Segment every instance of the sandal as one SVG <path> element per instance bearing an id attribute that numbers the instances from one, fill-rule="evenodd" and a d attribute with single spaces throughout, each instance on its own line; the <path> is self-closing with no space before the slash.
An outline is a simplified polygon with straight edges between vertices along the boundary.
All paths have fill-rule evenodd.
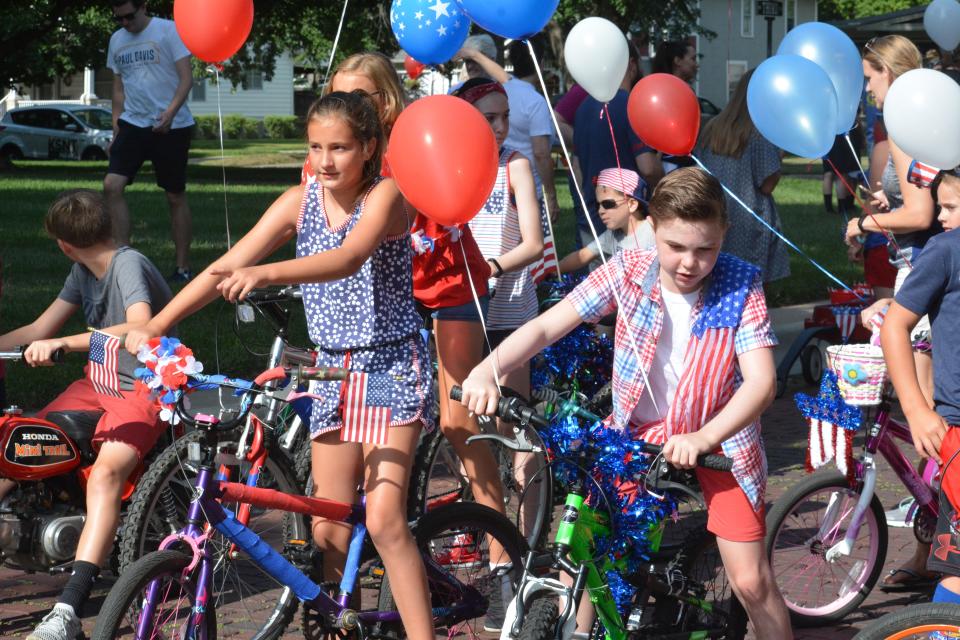
<path id="1" fill-rule="evenodd" d="M 907 578 L 896 582 L 891 582 L 881 581 L 878 586 L 880 590 L 886 593 L 903 592 L 924 591 L 933 590 L 939 582 L 940 578 L 939 574 L 931 576 L 924 576 L 913 570 L 905 568 L 898 568 L 889 571 L 885 579 L 889 579 L 900 573 L 906 574 Z"/>

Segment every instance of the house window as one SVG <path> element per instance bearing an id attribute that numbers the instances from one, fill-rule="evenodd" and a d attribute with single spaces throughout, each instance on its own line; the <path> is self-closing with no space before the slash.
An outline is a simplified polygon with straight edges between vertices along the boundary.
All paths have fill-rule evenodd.
<path id="1" fill-rule="evenodd" d="M 741 60 L 727 60 L 727 100 L 729 101 L 742 77 L 746 74 L 748 67 L 747 61 Z"/>
<path id="2" fill-rule="evenodd" d="M 248 70 L 245 75 L 245 90 L 263 90 L 263 73 L 258 70 Z"/>
<path id="3" fill-rule="evenodd" d="M 754 25 L 755 9 L 754 0 L 741 0 L 741 37 L 750 38 L 754 38 Z"/>
<path id="4" fill-rule="evenodd" d="M 206 101 L 206 78 L 194 78 L 190 96 L 190 100 L 193 102 L 202 102 Z"/>
<path id="5" fill-rule="evenodd" d="M 797 0 L 786 0 L 784 4 L 785 29 L 785 33 L 793 29 L 797 23 Z"/>

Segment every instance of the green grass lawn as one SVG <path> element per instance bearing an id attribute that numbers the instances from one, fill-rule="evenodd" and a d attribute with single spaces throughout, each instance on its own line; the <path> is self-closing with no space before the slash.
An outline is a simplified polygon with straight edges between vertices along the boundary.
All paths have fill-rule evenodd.
<path id="1" fill-rule="evenodd" d="M 31 161 L 19 163 L 13 170 L 0 173 L 0 255 L 3 261 L 3 296 L 0 300 L 0 333 L 32 321 L 56 296 L 71 265 L 42 230 L 42 218 L 55 195 L 64 189 L 82 187 L 100 190 L 106 163 L 84 162 Z M 303 150 L 302 141 L 237 141 L 227 141 L 226 156 L 235 161 L 260 167 L 226 166 L 227 204 L 234 239 L 243 234 L 282 190 L 298 181 Z M 775 193 L 787 233 L 801 248 L 848 282 L 860 279 L 861 267 L 848 264 L 840 238 L 841 220 L 823 213 L 819 181 L 786 176 Z M 213 371 L 218 351 L 222 370 L 245 375 L 257 370 L 272 336 L 265 324 L 239 325 L 239 339 L 234 331 L 233 310 L 217 302 L 182 323 L 180 336 Z M 188 170 L 189 200 L 193 212 L 195 237 L 192 254 L 195 269 L 203 268 L 226 249 L 224 197 L 220 162 L 191 163 Z M 165 275 L 174 268 L 167 207 L 163 193 L 154 186 L 152 173 L 146 168 L 126 193 L 132 214 L 134 246 L 153 260 Z M 78 376 L 86 358 L 74 354 L 64 366 L 31 370 L 20 364 L 8 365 L 8 399 L 22 406 L 36 409 Z M 770 304 L 791 304 L 825 297 L 828 281 L 799 255 L 791 254 L 792 277 L 769 287 Z M 566 176 L 557 174 L 562 210 L 556 230 L 561 256 L 573 248 L 572 202 L 566 187 Z M 220 155 L 219 142 L 199 141 L 191 152 L 192 157 L 209 159 Z M 290 159 L 291 166 L 277 167 L 261 159 L 282 154 Z M 66 328 L 71 332 L 84 331 L 79 317 Z M 292 244 L 276 256 L 284 259 L 293 255 Z M 302 317 L 295 333 L 303 339 Z M 245 347 L 262 355 L 250 354 Z"/>

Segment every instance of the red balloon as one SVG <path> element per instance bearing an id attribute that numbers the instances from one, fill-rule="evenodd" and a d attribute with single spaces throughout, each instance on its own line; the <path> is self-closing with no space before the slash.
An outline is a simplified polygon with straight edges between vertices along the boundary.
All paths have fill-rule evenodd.
<path id="1" fill-rule="evenodd" d="M 220 63 L 231 57 L 244 45 L 252 27 L 254 11 L 252 0 L 174 0 L 174 19 L 178 33 L 186 46 L 195 56 L 208 63 Z"/>
<path id="2" fill-rule="evenodd" d="M 419 99 L 403 110 L 392 130 L 386 156 L 393 176 L 401 192 L 411 205 L 439 224 L 450 226 L 469 222 L 479 211 L 492 192 L 498 174 L 498 148 L 492 129 L 480 112 L 464 100 L 449 95 L 436 95 Z"/>
<path id="3" fill-rule="evenodd" d="M 700 126 L 700 108 L 698 99 L 689 85 L 679 78 L 671 74 L 657 73 L 645 77 L 636 84 L 630 94 L 628 104 L 628 117 L 633 130 L 648 145 L 661 152 L 672 155 L 688 155 L 695 146 Z"/>
<path id="4" fill-rule="evenodd" d="M 417 79 L 425 69 L 426 65 L 416 60 L 411 55 L 407 54 L 404 61 L 404 67 L 408 76 L 413 79 Z"/>

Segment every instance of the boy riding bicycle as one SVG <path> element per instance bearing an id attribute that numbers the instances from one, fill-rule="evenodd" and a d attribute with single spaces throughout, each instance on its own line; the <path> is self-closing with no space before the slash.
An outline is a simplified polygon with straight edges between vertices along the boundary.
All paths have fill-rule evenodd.
<path id="1" fill-rule="evenodd" d="M 92 332 L 59 338 L 55 337 L 69 318 L 80 308 L 88 326 L 114 336 L 124 335 L 128 327 L 146 322 L 170 300 L 172 293 L 157 269 L 147 258 L 127 246 L 117 247 L 111 238 L 111 224 L 100 193 L 80 189 L 61 193 L 50 208 L 45 219 L 45 229 L 56 241 L 59 248 L 74 264 L 59 295 L 41 315 L 31 323 L 0 336 L 0 351 L 28 343 L 23 358 L 32 366 L 49 365 L 55 351 L 90 351 Z M 80 609 L 87 600 L 102 563 L 106 558 L 116 534 L 124 483 L 153 446 L 163 430 L 157 421 L 157 407 L 147 395 L 133 393 L 133 369 L 137 362 L 120 350 L 118 357 L 118 387 L 113 395 L 103 394 L 87 376 L 75 382 L 36 415 L 41 418 L 53 411 L 103 412 L 91 441 L 98 454 L 87 483 L 87 514 L 70 577 L 58 602 L 26 640 L 71 640 L 81 635 Z M 0 479 L 0 499 L 14 487 L 12 481 Z"/>
<path id="2" fill-rule="evenodd" d="M 764 492 L 767 467 L 760 437 L 759 416 L 775 396 L 775 372 L 771 348 L 777 343 L 771 329 L 758 268 L 719 252 L 728 225 L 724 195 L 718 180 L 698 168 L 681 168 L 660 181 L 649 204 L 656 242 L 656 251 L 623 251 L 594 272 L 563 301 L 519 329 L 472 372 L 463 385 L 463 401 L 474 413 L 493 413 L 498 394 L 493 370 L 503 376 L 583 322 L 595 322 L 618 308 L 613 373 L 613 413 L 606 421 L 611 428 L 630 429 L 635 437 L 654 443 L 665 442 L 664 455 L 674 467 L 693 468 L 699 455 L 720 450 L 734 460 L 733 475 L 696 469 L 708 508 L 708 529 L 716 535 L 724 566 L 733 588 L 752 619 L 758 638 L 792 638 L 787 611 L 773 579 L 764 548 Z"/>

